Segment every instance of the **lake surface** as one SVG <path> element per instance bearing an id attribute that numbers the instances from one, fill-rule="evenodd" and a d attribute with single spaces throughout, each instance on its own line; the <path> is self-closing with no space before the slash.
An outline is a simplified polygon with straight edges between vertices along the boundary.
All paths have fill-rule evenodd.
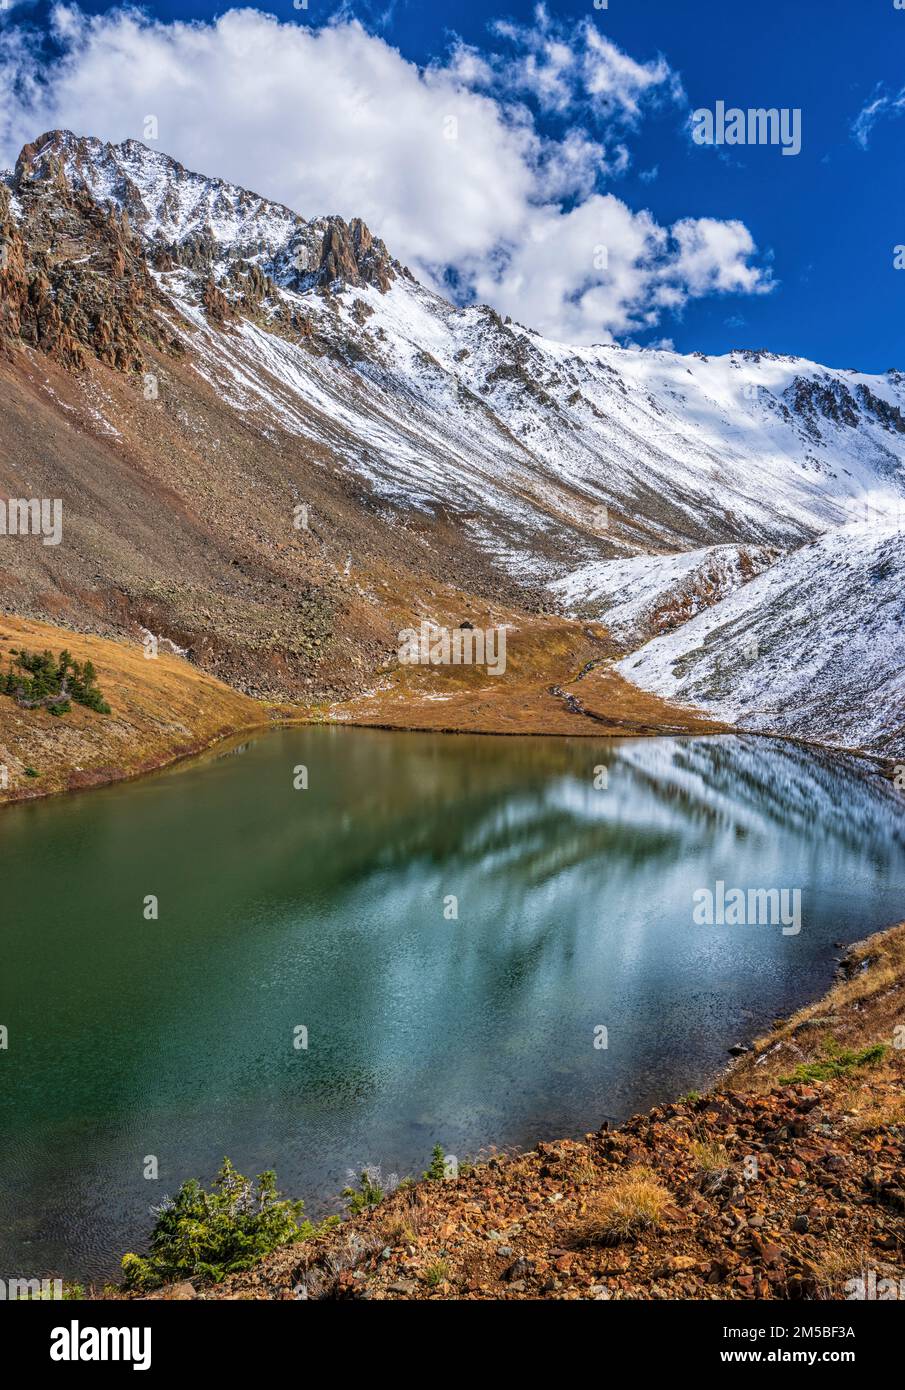
<path id="1" fill-rule="evenodd" d="M 385 1174 L 421 1173 L 436 1142 L 458 1157 L 583 1132 L 705 1083 L 726 1060 L 726 1049 L 827 987 L 840 943 L 905 917 L 905 801 L 862 764 L 756 738 L 570 740 L 399 734 L 331 727 L 269 732 L 248 745 L 135 783 L 0 812 L 0 1021 L 10 1033 L 0 1057 L 0 1276 L 110 1277 L 125 1249 L 142 1249 L 153 1220 L 149 1210 L 191 1175 L 209 1182 L 225 1154 L 246 1174 L 275 1166 L 282 1189 L 305 1198 L 311 1215 L 335 1208 L 350 1171 L 379 1164 Z M 802 927 L 694 925 L 693 893 L 720 880 L 729 886 L 801 889 Z M 144 919 L 147 896 L 159 898 L 159 920 Z M 159 1179 L 142 1177 L 147 1155 L 158 1159 Z M 308 789 L 293 788 L 298 766 L 307 766 Z M 298 1026 L 308 1028 L 308 1049 L 293 1046 Z"/>

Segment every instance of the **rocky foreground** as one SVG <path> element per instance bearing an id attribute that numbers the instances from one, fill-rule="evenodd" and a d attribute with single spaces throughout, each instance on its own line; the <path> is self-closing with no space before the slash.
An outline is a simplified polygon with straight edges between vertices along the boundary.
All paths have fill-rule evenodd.
<path id="1" fill-rule="evenodd" d="M 905 1280 L 905 1049 L 900 1047 L 905 1009 L 905 929 L 905 923 L 850 950 L 842 964 L 839 982 L 825 999 L 800 1011 L 748 1051 L 707 1095 L 666 1104 L 611 1131 L 606 1125 L 580 1139 L 541 1144 L 528 1154 L 494 1156 L 451 1180 L 426 1180 L 399 1191 L 325 1235 L 275 1253 L 252 1272 L 232 1277 L 217 1287 L 171 1286 L 154 1297 L 238 1299 L 350 1298 L 355 1299 L 834 1299 L 859 1296 L 861 1278 L 868 1297 Z"/>

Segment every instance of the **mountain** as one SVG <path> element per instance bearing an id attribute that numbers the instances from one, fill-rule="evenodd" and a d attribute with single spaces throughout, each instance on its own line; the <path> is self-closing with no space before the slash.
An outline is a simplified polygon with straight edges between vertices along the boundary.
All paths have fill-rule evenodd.
<path id="1" fill-rule="evenodd" d="M 642 554 L 622 559 L 595 561 L 578 568 L 550 585 L 568 607 L 606 620 L 610 634 L 629 646 L 680 626 L 701 611 L 719 601 L 768 567 L 782 553 L 774 546 L 723 545 L 669 554 Z"/>
<path id="2" fill-rule="evenodd" d="M 621 672 L 648 691 L 699 708 L 739 728 L 796 734 L 803 729 L 820 742 L 869 750 L 881 756 L 905 760 L 905 673 L 902 662 L 905 627 L 905 559 L 901 529 L 855 525 L 834 529 L 779 560 L 770 569 L 668 635 L 657 637 L 620 663 Z"/>
<path id="3" fill-rule="evenodd" d="M 116 146 L 56 130 L 27 145 L 0 183 L 0 343 L 5 349 L 2 408 L 12 456 L 0 464 L 0 487 L 66 499 L 67 541 L 52 564 L 39 545 L 0 555 L 8 601 L 35 617 L 56 616 L 116 633 L 143 625 L 166 635 L 208 669 L 251 693 L 334 698 L 366 689 L 393 655 L 396 633 L 409 617 L 556 610 L 606 622 L 622 651 L 762 582 L 764 569 L 833 528 L 868 517 L 886 522 L 905 513 L 905 374 L 874 376 L 765 352 L 740 351 L 719 357 L 610 346 L 573 347 L 550 341 L 483 305 L 460 308 L 417 281 L 361 221 L 323 215 L 311 220 L 256 194 L 196 173 L 133 140 Z"/>

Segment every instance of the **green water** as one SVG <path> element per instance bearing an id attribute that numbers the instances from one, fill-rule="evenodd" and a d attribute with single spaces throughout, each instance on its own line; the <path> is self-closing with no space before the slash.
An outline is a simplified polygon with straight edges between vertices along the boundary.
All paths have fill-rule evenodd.
<path id="1" fill-rule="evenodd" d="M 210 1179 L 225 1153 L 245 1172 L 276 1166 L 280 1183 L 317 1213 L 334 1208 L 349 1171 L 380 1164 L 384 1174 L 421 1172 L 436 1141 L 456 1156 L 578 1133 L 700 1084 L 724 1062 L 726 1047 L 827 986 L 839 943 L 905 917 L 905 837 L 901 798 L 861 765 L 760 739 L 559 740 L 451 737 L 321 728 L 267 733 L 246 747 L 135 783 L 0 813 L 0 1019 L 10 1038 L 0 1057 L 0 1276 L 110 1276 L 123 1250 L 143 1247 L 152 1208 L 190 1175 Z M 802 890 L 802 931 L 785 936 L 779 926 L 694 926 L 691 895 L 716 882 Z M 294 768 L 307 766 L 308 789 L 293 789 Z M 160 1165 L 157 1181 L 142 1176 L 149 1155 Z M 144 918 L 149 895 L 159 899 L 159 919 Z M 293 1047 L 298 1026 L 308 1028 L 308 1049 Z M 593 1046 L 598 1027 L 607 1028 L 608 1048 Z M 605 765 L 607 788 L 593 785 Z"/>

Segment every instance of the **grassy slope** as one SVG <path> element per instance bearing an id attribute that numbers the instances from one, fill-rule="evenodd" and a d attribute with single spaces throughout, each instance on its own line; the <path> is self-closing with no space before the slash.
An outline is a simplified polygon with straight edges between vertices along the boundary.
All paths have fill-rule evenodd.
<path id="1" fill-rule="evenodd" d="M 804 1007 L 754 1043 L 752 1051 L 738 1060 L 728 1072 L 727 1088 L 761 1093 L 803 1067 L 826 1067 L 837 1050 L 857 1055 L 880 1043 L 888 1049 L 884 1059 L 867 1071 L 860 1067 L 840 1067 L 846 1084 L 839 1089 L 839 1098 L 859 1114 L 864 1111 L 892 1122 L 905 1123 L 905 1037 L 899 1037 L 900 1047 L 895 1047 L 896 1028 L 905 1025 L 905 923 L 870 937 L 850 948 L 843 959 L 842 977 L 822 999 Z M 889 1111 L 885 1108 L 889 1099 L 887 1083 L 896 1083 Z"/>
<path id="2" fill-rule="evenodd" d="M 726 726 L 692 710 L 683 709 L 631 685 L 612 668 L 612 657 L 617 651 L 603 627 L 557 617 L 518 614 L 511 611 L 481 612 L 470 606 L 468 615 L 480 629 L 507 624 L 505 672 L 495 676 L 478 666 L 395 666 L 380 673 L 372 692 L 329 707 L 329 717 L 338 722 L 379 727 L 454 732 L 517 734 L 561 734 L 592 737 L 687 732 L 704 734 L 725 731 Z M 458 627 L 460 612 L 439 613 L 450 628 Z"/>
<path id="3" fill-rule="evenodd" d="M 107 717 L 74 704 L 71 713 L 57 718 L 43 709 L 21 710 L 12 698 L 0 695 L 0 762 L 8 768 L 8 788 L 0 791 L 0 802 L 25 799 L 98 784 L 138 774 L 200 750 L 225 735 L 269 723 L 269 708 L 204 674 L 184 660 L 163 651 L 156 660 L 146 659 L 141 646 L 78 633 L 4 614 L 0 618 L 0 667 L 7 669 L 10 648 L 69 650 L 79 662 L 91 658 L 98 672 L 98 683 L 113 712 Z M 24 776 L 29 765 L 40 774 L 36 779 Z"/>
<path id="4" fill-rule="evenodd" d="M 7 669 L 11 649 L 69 649 L 77 661 L 93 660 L 100 687 L 113 712 L 107 717 L 75 705 L 69 714 L 56 718 L 43 709 L 23 710 L 10 697 L 0 696 L 0 765 L 8 768 L 8 788 L 0 788 L 0 803 L 33 798 L 131 777 L 201 750 L 223 737 L 279 721 L 318 719 L 377 726 L 494 733 L 537 733 L 599 736 L 683 731 L 709 733 L 722 727 L 635 689 L 613 673 L 594 672 L 596 721 L 568 706 L 564 691 L 584 702 L 586 683 L 575 678 L 585 665 L 607 651 L 606 636 L 564 619 L 526 618 L 509 632 L 506 675 L 493 678 L 480 668 L 397 668 L 384 672 L 373 695 L 329 706 L 270 705 L 244 695 L 163 649 L 157 659 L 147 660 L 140 644 L 104 638 L 8 614 L 0 616 L 0 669 Z M 38 778 L 26 777 L 25 767 L 35 768 Z"/>

